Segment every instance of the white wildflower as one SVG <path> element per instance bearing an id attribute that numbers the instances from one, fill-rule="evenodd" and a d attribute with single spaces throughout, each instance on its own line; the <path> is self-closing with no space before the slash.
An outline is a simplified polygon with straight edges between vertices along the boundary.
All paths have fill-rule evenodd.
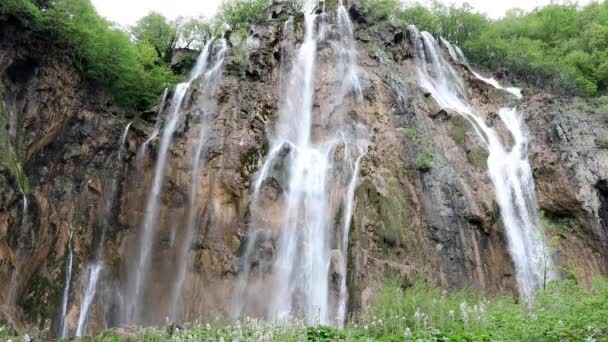
<path id="1" fill-rule="evenodd" d="M 531 313 L 530 315 L 530 319 L 533 321 L 536 321 L 538 317 L 537 316 L 535 313 Z"/>
<path id="2" fill-rule="evenodd" d="M 409 327 L 407 327 L 404 333 L 404 338 L 409 339 L 410 336 L 411 338 L 412 333 Z"/>
<path id="3" fill-rule="evenodd" d="M 460 305 L 461 312 L 462 318 L 465 324 L 467 324 L 468 320 L 468 311 L 467 304 L 466 302 L 462 302 Z"/>
<path id="4" fill-rule="evenodd" d="M 450 310 L 449 312 L 449 316 L 453 321 L 455 318 L 455 312 L 454 310 Z"/>

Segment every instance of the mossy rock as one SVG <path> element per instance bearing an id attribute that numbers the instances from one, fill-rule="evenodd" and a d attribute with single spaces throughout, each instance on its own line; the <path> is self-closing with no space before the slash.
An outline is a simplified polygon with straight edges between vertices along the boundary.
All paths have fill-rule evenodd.
<path id="1" fill-rule="evenodd" d="M 378 215 L 377 219 L 380 228 L 378 233 L 385 243 L 392 246 L 405 246 L 406 242 L 406 236 L 405 232 L 406 224 L 406 219 L 409 212 L 408 199 L 408 195 L 398 180 L 392 175 L 388 175 L 388 179 L 386 179 L 386 187 L 385 191 L 380 190 L 369 181 L 364 182 L 360 187 L 358 191 L 358 197 L 368 197 L 361 202 L 370 203 L 374 208 Z"/>
<path id="2" fill-rule="evenodd" d="M 595 143 L 598 148 L 603 149 L 608 149 L 608 137 L 599 137 L 595 139 Z"/>
<path id="3" fill-rule="evenodd" d="M 470 123 L 467 120 L 460 116 L 455 116 L 450 119 L 452 126 L 449 131 L 450 136 L 455 143 L 459 145 L 463 145 L 466 137 L 466 133 L 470 127 Z"/>
<path id="4" fill-rule="evenodd" d="M 473 165 L 478 168 L 483 170 L 487 169 L 487 166 L 488 152 L 484 149 L 480 147 L 476 147 L 472 149 L 467 153 L 467 160 Z"/>

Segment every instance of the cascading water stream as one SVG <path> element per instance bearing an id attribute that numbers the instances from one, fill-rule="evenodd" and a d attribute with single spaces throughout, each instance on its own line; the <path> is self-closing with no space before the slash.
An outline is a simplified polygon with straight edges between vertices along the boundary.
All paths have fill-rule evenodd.
<path id="1" fill-rule="evenodd" d="M 254 181 L 251 208 L 253 216 L 244 253 L 244 260 L 239 281 L 235 316 L 242 316 L 248 309 L 249 300 L 258 306 L 259 314 L 268 319 L 282 321 L 299 317 L 310 323 L 341 325 L 344 321 L 346 302 L 346 259 L 348 234 L 354 203 L 354 196 L 360 161 L 367 146 L 366 140 L 359 137 L 363 129 L 356 123 L 341 122 L 332 127 L 324 128 L 324 132 L 313 132 L 312 127 L 318 124 L 323 113 L 316 114 L 313 109 L 315 90 L 315 75 L 317 64 L 317 42 L 329 37 L 329 26 L 325 25 L 326 14 L 315 15 L 315 1 L 305 3 L 304 41 L 297 51 L 287 78 L 281 80 L 283 92 L 278 122 L 270 139 L 270 150 Z M 357 73 L 356 50 L 352 36 L 352 24 L 341 1 L 337 13 L 339 36 L 334 51 L 337 57 L 336 76 L 341 83 L 335 105 L 337 109 L 344 106 L 344 98 L 349 95 L 360 96 L 361 88 Z M 264 296 L 255 287 L 248 292 L 252 276 L 256 243 L 276 234 L 276 251 L 272 259 L 270 284 L 261 285 L 272 295 L 271 299 L 256 300 L 250 297 Z M 265 189 L 273 180 L 279 182 L 282 189 L 280 213 L 264 213 Z M 337 255 L 336 266 L 341 270 L 338 288 L 332 288 L 329 276 L 332 258 Z M 279 223 L 267 222 L 266 215 L 276 215 Z M 342 159 L 335 157 L 343 149 Z M 276 177 L 275 172 L 280 172 L 282 176 Z"/>
<path id="2" fill-rule="evenodd" d="M 486 125 L 483 119 L 468 102 L 462 79 L 458 76 L 452 67 L 444 58 L 434 38 L 427 32 L 420 33 L 414 26 L 409 26 L 410 36 L 416 49 L 416 59 L 418 78 L 422 86 L 429 91 L 441 107 L 453 110 L 468 120 L 489 150 L 488 165 L 489 173 L 496 192 L 496 196 L 509 245 L 509 250 L 514 262 L 519 290 L 523 297 L 528 298 L 539 285 L 542 279 L 544 254 L 544 237 L 537 228 L 537 211 L 533 177 L 527 154 L 527 140 L 522 117 L 515 109 L 504 108 L 499 111 L 499 115 L 512 137 L 514 142 L 510 149 L 503 145 L 497 132 Z M 452 48 L 450 55 L 457 54 Z M 498 85 L 498 89 L 506 89 Z M 513 93 L 516 97 L 520 92 Z"/>
<path id="3" fill-rule="evenodd" d="M 487 78 L 482 75 L 476 71 L 469 65 L 467 60 L 465 56 L 461 50 L 458 46 L 452 44 L 448 41 L 442 37 L 440 37 L 440 41 L 442 46 L 446 47 L 450 56 L 454 62 L 459 63 L 466 65 L 473 75 L 480 80 L 492 86 L 497 89 L 503 90 L 510 93 L 518 99 L 522 99 L 521 89 L 516 87 L 505 87 L 500 84 L 494 77 Z"/>
<path id="4" fill-rule="evenodd" d="M 159 115 L 163 112 L 168 94 L 168 88 L 165 88 L 161 100 L 159 107 L 156 121 L 154 130 L 150 136 L 145 141 L 140 147 L 136 155 L 136 164 L 139 171 L 142 167 L 142 166 L 147 150 L 149 143 L 157 137 L 160 131 L 162 121 Z"/>
<path id="5" fill-rule="evenodd" d="M 137 321 L 143 298 L 144 279 L 148 272 L 150 261 L 150 254 L 157 228 L 158 208 L 165 176 L 167 156 L 180 116 L 185 96 L 193 81 L 201 75 L 206 69 L 210 47 L 212 42 L 210 39 L 204 47 L 191 74 L 188 82 L 178 84 L 175 89 L 168 115 L 162 135 L 151 189 L 146 206 L 144 219 L 139 237 L 138 250 L 130 275 L 133 279 L 129 281 L 128 293 L 125 297 L 127 301 L 124 307 L 124 319 L 127 323 Z"/>
<path id="6" fill-rule="evenodd" d="M 73 260 L 72 242 L 73 236 L 73 230 L 71 230 L 68 241 L 68 251 L 66 271 L 66 276 L 61 309 L 61 336 L 64 337 L 68 336 L 69 330 L 67 322 L 67 311 L 69 298 L 71 279 L 72 278 Z"/>
<path id="7" fill-rule="evenodd" d="M 104 207 L 101 213 L 102 229 L 101 237 L 96 248 L 96 255 L 93 263 L 87 266 L 86 276 L 83 283 L 84 289 L 81 293 L 81 304 L 76 334 L 79 337 L 86 333 L 87 324 L 89 316 L 90 309 L 96 294 L 100 275 L 104 267 L 104 259 L 105 253 L 104 246 L 106 234 L 106 229 L 108 225 L 108 218 L 111 214 L 112 206 L 116 197 L 119 175 L 121 168 L 117 166 L 108 190 L 104 199 Z M 117 164 L 122 163 L 123 155 L 126 150 L 126 142 L 129 130 L 132 124 L 132 121 L 126 125 L 120 140 L 116 157 Z"/>
<path id="8" fill-rule="evenodd" d="M 351 178 L 349 182 L 344 200 L 346 204 L 344 212 L 342 230 L 340 234 L 342 238 L 340 249 L 342 253 L 342 265 L 343 275 L 340 280 L 340 284 L 336 322 L 339 327 L 343 327 L 346 316 L 346 309 L 348 297 L 347 284 L 347 273 L 348 267 L 347 263 L 348 249 L 350 226 L 355 203 L 355 193 L 360 167 L 360 163 L 366 152 L 368 143 L 364 138 L 354 144 L 357 149 L 358 156 L 351 156 L 352 152 L 346 145 L 345 153 L 350 154 L 345 156 L 345 160 L 352 161 L 348 168 L 352 170 Z M 341 53 L 339 57 L 338 65 L 344 69 L 342 76 L 343 84 L 342 88 L 343 92 L 342 99 L 349 93 L 353 93 L 359 102 L 363 93 L 358 74 L 358 69 L 356 43 L 354 39 L 352 23 L 342 0 L 340 0 L 338 8 L 338 25 L 340 33 L 341 45 Z"/>
<path id="9" fill-rule="evenodd" d="M 184 300 L 181 296 L 183 289 L 187 268 L 189 264 L 188 254 L 195 232 L 196 225 L 195 224 L 198 192 L 200 184 L 201 172 L 204 166 L 202 160 L 208 139 L 209 128 L 208 124 L 209 116 L 213 113 L 203 112 L 200 123 L 199 140 L 193 155 L 191 188 L 189 193 L 188 202 L 189 203 L 185 228 L 186 232 L 185 237 L 179 247 L 177 260 L 179 264 L 174 288 L 172 293 L 171 308 L 171 317 L 174 321 L 178 321 L 180 299 Z M 216 94 L 222 74 L 227 45 L 226 40 L 219 40 L 220 47 L 214 58 L 214 63 L 210 71 L 202 70 L 199 72 L 205 72 L 199 92 L 204 92 L 204 96 L 203 100 L 210 111 L 214 111 Z"/>
<path id="10" fill-rule="evenodd" d="M 84 336 L 86 329 L 89 316 L 89 311 L 96 293 L 98 280 L 103 267 L 103 262 L 99 260 L 87 267 L 85 286 L 81 299 L 81 307 L 77 326 L 76 335 L 78 337 Z"/>

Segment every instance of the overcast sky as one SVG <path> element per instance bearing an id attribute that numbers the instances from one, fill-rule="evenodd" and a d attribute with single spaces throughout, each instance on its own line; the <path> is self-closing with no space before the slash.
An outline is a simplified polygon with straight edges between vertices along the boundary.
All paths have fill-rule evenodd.
<path id="1" fill-rule="evenodd" d="M 203 15 L 210 16 L 214 14 L 221 0 L 92 0 L 99 13 L 109 19 L 122 25 L 131 25 L 151 11 L 157 11 L 169 18 L 173 19 L 180 15 L 187 16 L 196 16 Z M 465 2 L 469 3 L 479 11 L 487 14 L 493 18 L 501 17 L 508 9 L 517 7 L 526 10 L 530 10 L 536 7 L 545 5 L 551 2 L 550 0 L 440 0 L 448 4 L 453 3 L 459 5 Z M 589 3 L 592 0 L 578 0 L 579 4 Z M 407 4 L 413 0 L 405 0 Z M 422 0 L 428 2 L 431 0 Z"/>

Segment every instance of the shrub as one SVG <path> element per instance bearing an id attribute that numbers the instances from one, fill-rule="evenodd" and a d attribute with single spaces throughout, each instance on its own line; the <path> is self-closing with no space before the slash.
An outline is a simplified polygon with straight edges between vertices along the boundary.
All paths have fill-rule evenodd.
<path id="1" fill-rule="evenodd" d="M 428 149 L 424 149 L 418 156 L 417 161 L 417 169 L 423 172 L 427 172 L 431 170 L 433 166 L 433 161 L 434 157 L 432 151 Z"/>

